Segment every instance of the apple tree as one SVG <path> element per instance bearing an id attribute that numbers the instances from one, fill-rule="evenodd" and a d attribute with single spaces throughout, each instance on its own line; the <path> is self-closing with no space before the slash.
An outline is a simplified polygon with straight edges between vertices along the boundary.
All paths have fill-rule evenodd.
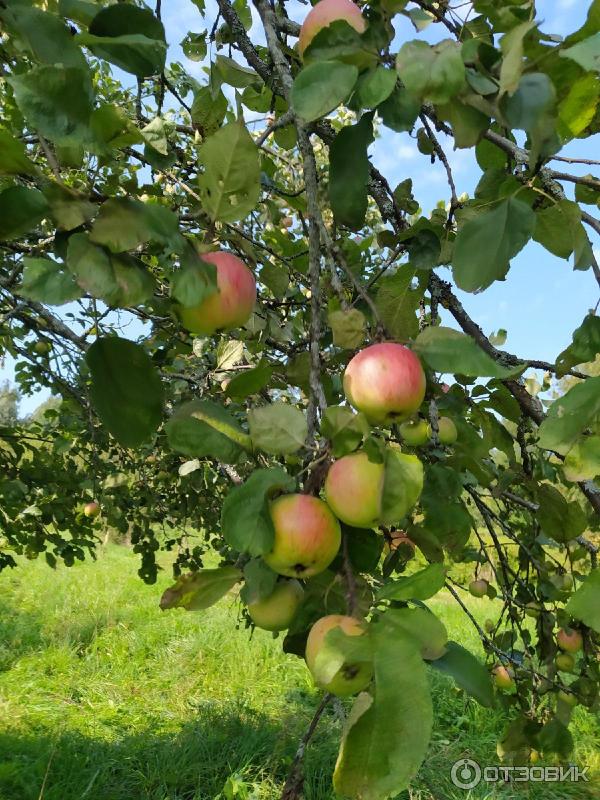
<path id="1" fill-rule="evenodd" d="M 502 705 L 508 724 L 501 748 L 506 760 L 525 764 L 533 751 L 566 760 L 573 744 L 568 725 L 574 706 L 599 707 L 600 573 L 597 569 L 600 459 L 600 320 L 581 297 L 581 324 L 552 363 L 508 352 L 468 314 L 455 292 L 481 292 L 510 276 L 511 261 L 531 240 L 600 281 L 591 238 L 599 234 L 600 179 L 591 174 L 600 162 L 559 155 L 565 145 L 592 137 L 600 130 L 600 0 L 591 1 L 584 26 L 564 39 L 542 28 L 533 0 L 476 0 L 471 4 L 417 0 L 323 0 L 292 20 L 284 0 L 218 0 L 216 14 L 196 0 L 197 28 L 182 41 L 185 64 L 173 59 L 160 3 L 65 0 L 0 0 L 0 349 L 13 362 L 21 395 L 46 387 L 59 399 L 42 417 L 0 428 L 0 569 L 15 567 L 15 554 L 68 564 L 93 554 L 106 528 L 125 536 L 140 557 L 140 577 L 155 582 L 158 550 L 174 551 L 174 582 L 160 606 L 201 612 L 238 584 L 245 622 L 278 632 L 284 650 L 304 658 L 323 697 L 291 768 L 283 796 L 296 798 L 302 790 L 302 753 L 326 704 L 335 696 L 353 696 L 332 781 L 339 795 L 378 800 L 407 788 L 428 751 L 433 715 L 427 672 L 440 669 L 483 706 Z M 434 210 L 424 210 L 410 178 L 394 186 L 370 161 L 370 148 L 382 129 L 398 143 L 412 136 L 425 162 L 442 165 L 448 186 Z M 426 602 L 443 590 L 461 607 L 483 642 L 485 664 L 453 640 Z M 470 152 L 482 173 L 473 197 L 460 191 L 448 154 L 455 148 Z M 496 600 L 484 626 L 472 612 L 467 593 Z M 401 40 L 393 26 L 407 17 L 415 35 Z M 530 369 L 544 372 L 540 386 Z"/>

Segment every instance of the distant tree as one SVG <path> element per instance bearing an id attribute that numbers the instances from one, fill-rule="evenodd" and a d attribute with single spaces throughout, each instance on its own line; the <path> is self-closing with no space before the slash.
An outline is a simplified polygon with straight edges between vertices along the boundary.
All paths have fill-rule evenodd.
<path id="1" fill-rule="evenodd" d="M 4 381 L 0 388 L 0 424 L 6 426 L 14 426 L 18 420 L 18 408 L 20 400 L 20 394 L 17 388 L 11 385 L 9 381 Z"/>
<path id="2" fill-rule="evenodd" d="M 30 421 L 43 423 L 45 419 L 46 412 L 51 411 L 57 411 L 59 408 L 62 402 L 60 397 L 52 396 L 43 401 L 39 406 L 37 406 L 29 417 Z"/>

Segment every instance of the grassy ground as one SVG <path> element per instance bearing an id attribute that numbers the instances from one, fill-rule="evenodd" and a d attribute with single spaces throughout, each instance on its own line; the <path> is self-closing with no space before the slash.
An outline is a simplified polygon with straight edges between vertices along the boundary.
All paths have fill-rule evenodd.
<path id="1" fill-rule="evenodd" d="M 168 577 L 152 588 L 137 579 L 135 556 L 123 548 L 111 547 L 101 554 L 99 561 L 52 573 L 41 561 L 0 576 L 0 800 L 272 800 L 278 797 L 291 757 L 318 701 L 302 661 L 281 653 L 279 641 L 260 631 L 249 641 L 247 630 L 236 628 L 236 608 L 229 598 L 205 614 L 160 613 L 157 602 Z M 504 724 L 501 716 L 464 699 L 443 676 L 431 672 L 436 722 L 430 753 L 413 787 L 401 800 L 481 800 L 521 798 L 551 800 L 599 797 L 600 787 L 540 784 L 480 788 L 469 793 L 451 786 L 450 767 L 460 757 L 471 757 L 483 764 L 496 765 L 495 744 Z M 340 724 L 333 708 L 325 717 L 307 753 L 306 800 L 330 800 L 330 778 L 339 740 Z M 575 763 L 592 765 L 598 775 L 600 734 L 599 721 L 577 708 L 574 730 L 578 742 Z M 478 645 L 461 613 L 444 597 L 436 604 L 453 638 L 476 650 Z M 485 600 L 472 602 L 475 613 L 485 617 Z"/>

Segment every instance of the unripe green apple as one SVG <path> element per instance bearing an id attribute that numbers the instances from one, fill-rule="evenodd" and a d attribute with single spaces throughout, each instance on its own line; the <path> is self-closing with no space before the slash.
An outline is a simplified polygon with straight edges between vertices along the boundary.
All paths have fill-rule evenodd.
<path id="1" fill-rule="evenodd" d="M 484 597 L 488 593 L 489 584 L 487 580 L 483 579 L 478 579 L 470 582 L 469 587 L 469 591 L 471 595 L 475 597 L 480 598 Z"/>
<path id="2" fill-rule="evenodd" d="M 321 0 L 310 10 L 301 27 L 298 43 L 299 52 L 301 56 L 319 31 L 338 20 L 344 20 L 360 34 L 366 29 L 366 22 L 358 6 L 351 0 Z"/>
<path id="3" fill-rule="evenodd" d="M 248 605 L 248 613 L 257 627 L 270 631 L 281 631 L 288 628 L 303 599 L 304 591 L 301 584 L 295 579 L 278 582 L 273 591 L 269 596 Z"/>
<path id="4" fill-rule="evenodd" d="M 48 342 L 43 340 L 40 340 L 35 343 L 33 347 L 34 352 L 38 355 L 46 355 L 50 353 L 52 349 L 52 345 Z"/>
<path id="5" fill-rule="evenodd" d="M 91 518 L 95 518 L 99 515 L 101 510 L 99 505 L 95 500 L 86 504 L 85 505 L 83 511 L 84 511 L 84 515 Z"/>
<path id="6" fill-rule="evenodd" d="M 525 614 L 530 617 L 536 619 L 540 616 L 541 611 L 543 610 L 543 606 L 537 601 L 531 601 L 526 604 L 525 609 Z"/>
<path id="7" fill-rule="evenodd" d="M 361 528 L 371 528 L 377 526 L 381 512 L 381 507 L 384 479 L 384 464 L 370 461 L 366 452 L 357 452 L 345 456 L 335 461 L 330 468 L 327 475 L 324 488 L 326 502 L 336 516 L 348 525 Z"/>
<path id="8" fill-rule="evenodd" d="M 318 574 L 327 568 L 339 550 L 341 539 L 340 524 L 324 501 L 310 495 L 300 494 L 288 494 L 275 499 L 270 506 L 270 513 L 274 528 L 274 540 L 272 550 L 263 556 L 266 563 L 276 572 L 284 576 L 305 578 Z"/>
<path id="9" fill-rule="evenodd" d="M 493 620 L 490 619 L 486 619 L 484 623 L 484 629 L 485 629 L 487 633 L 493 633 L 496 627 L 496 625 Z"/>
<path id="10" fill-rule="evenodd" d="M 564 573 L 566 574 L 556 574 L 551 576 L 550 580 L 553 585 L 560 591 L 570 591 L 573 587 L 573 579 L 570 574 Z"/>
<path id="11" fill-rule="evenodd" d="M 514 676 L 514 671 L 510 668 L 508 668 L 503 665 L 497 665 L 492 671 L 494 682 L 497 688 L 504 690 L 512 689 L 515 685 Z"/>
<path id="12" fill-rule="evenodd" d="M 456 427 L 453 421 L 447 417 L 440 417 L 438 420 L 438 439 L 441 445 L 451 445 L 456 442 L 458 435 Z"/>
<path id="13" fill-rule="evenodd" d="M 431 429 L 429 423 L 425 420 L 419 418 L 402 423 L 399 428 L 402 439 L 410 446 L 417 447 L 427 444 L 431 435 Z"/>
<path id="14" fill-rule="evenodd" d="M 216 266 L 217 291 L 201 302 L 198 306 L 190 307 L 179 306 L 179 313 L 183 326 L 192 333 L 210 335 L 219 330 L 230 330 L 246 323 L 251 316 L 256 299 L 256 283 L 253 273 L 241 260 L 231 253 L 221 251 L 202 254 L 202 260 Z"/>
<path id="15" fill-rule="evenodd" d="M 372 664 L 368 662 L 346 663 L 340 668 L 331 681 L 324 683 L 317 682 L 315 671 L 317 657 L 322 647 L 326 634 L 334 628 L 340 628 L 347 636 L 357 636 L 365 634 L 365 625 L 359 620 L 350 616 L 338 615 L 329 615 L 318 620 L 310 630 L 306 646 L 306 661 L 316 683 L 323 689 L 335 695 L 343 697 L 358 693 L 370 683 L 373 672 Z"/>
<path id="16" fill-rule="evenodd" d="M 426 382 L 424 372 L 418 357 L 405 346 L 390 342 L 372 345 L 362 350 L 353 357 L 346 368 L 343 380 L 343 386 L 346 397 L 353 407 L 364 413 L 370 422 L 377 424 L 398 420 L 403 420 L 413 415 L 420 407 L 425 395 Z"/>
<path id="17" fill-rule="evenodd" d="M 575 667 L 576 661 L 574 657 L 571 653 L 567 652 L 562 652 L 556 655 L 555 662 L 557 669 L 563 672 L 573 672 Z"/>
<path id="18" fill-rule="evenodd" d="M 583 638 L 580 632 L 574 629 L 568 628 L 563 628 L 559 630 L 557 637 L 557 643 L 561 650 L 571 653 L 575 653 L 581 650 L 583 646 Z"/>
<path id="19" fill-rule="evenodd" d="M 576 707 L 579 702 L 577 696 L 573 693 L 560 690 L 558 693 L 558 699 L 564 703 L 572 708 Z"/>

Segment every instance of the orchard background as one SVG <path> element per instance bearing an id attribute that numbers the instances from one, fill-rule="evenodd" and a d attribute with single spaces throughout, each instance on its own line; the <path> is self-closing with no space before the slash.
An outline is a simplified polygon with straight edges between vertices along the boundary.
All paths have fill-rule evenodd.
<path id="1" fill-rule="evenodd" d="M 509 764 L 565 764 L 589 756 L 598 740 L 600 574 L 597 570 L 600 510 L 600 348 L 598 239 L 600 188 L 593 144 L 600 125 L 600 1 L 583 4 L 554 31 L 532 0 L 453 2 L 324 0 L 313 10 L 299 3 L 183 0 L 166 4 L 0 0 L 0 348 L 17 388 L 4 387 L 0 404 L 0 561 L 2 593 L 0 698 L 7 760 L 0 764 L 0 788 L 9 798 L 98 797 L 199 798 L 268 797 L 458 797 L 442 770 L 426 771 L 457 731 L 443 718 L 460 704 L 470 736 L 455 758 L 471 756 L 486 738 L 495 758 Z M 83 697 L 110 674 L 141 696 L 140 718 L 159 728 L 170 713 L 182 721 L 182 701 L 227 703 L 227 683 L 239 690 L 234 665 L 250 674 L 262 661 L 273 683 L 255 693 L 275 717 L 240 733 L 245 709 L 234 704 L 190 733 L 182 747 L 157 741 L 146 762 L 121 781 L 101 737 L 122 728 L 109 714 L 86 761 L 51 698 L 70 674 L 80 687 L 69 700 L 82 715 Z M 524 342 L 560 341 L 552 352 L 506 351 L 512 316 L 500 303 L 486 321 L 472 315 L 474 296 L 493 292 L 503 282 L 518 281 L 533 300 L 520 326 Z M 312 716 L 295 746 L 272 747 L 296 727 L 268 696 L 289 687 L 290 671 Z M 141 651 L 123 637 L 102 645 L 97 595 L 119 605 L 103 621 L 144 632 Z M 535 291 L 548 280 L 539 260 L 568 274 L 552 317 L 536 302 Z M 60 625 L 81 614 L 97 624 L 65 640 L 69 659 L 27 654 L 55 647 Z M 532 797 L 595 797 L 593 786 L 531 787 Z M 57 736 L 49 751 L 16 742 L 22 725 Z M 212 665 L 190 656 L 199 629 L 223 657 Z M 311 741 L 325 724 L 328 744 L 315 782 L 310 764 Z M 18 416 L 17 397 L 50 397 L 33 415 Z M 220 756 L 232 773 L 220 783 L 205 768 Z M 475 186 L 461 187 L 461 163 L 478 172 Z M 169 35 L 186 15 L 191 27 L 181 44 Z M 128 582 L 133 552 L 145 593 Z M 146 706 L 166 695 L 170 700 L 153 721 Z M 221 724 L 220 746 L 198 749 Z M 82 672 L 69 657 L 94 660 L 96 670 Z M 47 608 L 67 598 L 61 624 Z M 45 752 L 44 770 L 21 769 Z M 185 670 L 176 644 L 187 640 Z M 481 785 L 479 798 L 504 790 Z"/>

